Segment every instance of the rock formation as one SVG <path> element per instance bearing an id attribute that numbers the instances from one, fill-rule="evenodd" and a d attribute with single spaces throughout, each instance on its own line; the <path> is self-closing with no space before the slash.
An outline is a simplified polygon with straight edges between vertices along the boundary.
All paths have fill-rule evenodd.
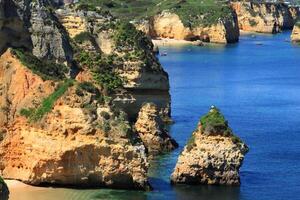
<path id="1" fill-rule="evenodd" d="M 298 22 L 296 23 L 295 23 L 291 36 L 291 41 L 294 42 L 298 42 L 296 43 L 300 42 L 300 23 Z"/>
<path id="2" fill-rule="evenodd" d="M 34 74 L 26 67 L 9 50 L 0 57 L 0 81 L 2 85 L 1 92 L 1 110 L 0 115 L 1 119 L 0 166 L 0 173 L 4 178 L 17 179 L 29 184 L 36 185 L 46 184 L 78 186 L 83 187 L 98 187 L 102 186 L 114 188 L 145 189 L 150 188 L 147 178 L 148 164 L 144 146 L 135 142 L 135 137 L 126 118 L 124 113 L 98 101 L 100 95 L 92 85 L 74 82 L 69 84 L 48 80 L 44 81 L 38 75 Z M 49 107 L 53 102 L 53 108 Z"/>
<path id="3" fill-rule="evenodd" d="M 8 200 L 9 198 L 9 191 L 7 186 L 3 179 L 0 177 L 0 199 L 3 200 Z"/>
<path id="4" fill-rule="evenodd" d="M 178 146 L 177 142 L 173 139 L 171 137 L 168 133 L 163 127 L 163 123 L 159 115 L 159 111 L 156 105 L 152 103 L 148 103 L 144 104 L 139 113 L 137 121 L 135 124 L 136 131 L 137 131 L 146 148 L 147 148 L 149 153 L 154 155 L 172 150 L 178 147 Z"/>
<path id="5" fill-rule="evenodd" d="M 43 1 L 30 1 L 0 0 L 0 34 L 1 38 L 0 45 L 0 52 L 5 51 L 7 47 L 20 47 L 28 49 L 37 57 L 45 59 L 51 59 L 63 62 L 72 60 L 72 49 L 69 43 L 68 37 L 64 30 L 51 10 L 51 1 L 41 0 Z"/>
<path id="6" fill-rule="evenodd" d="M 215 184 L 236 185 L 240 184 L 239 170 L 242 164 L 245 155 L 248 151 L 248 147 L 237 137 L 234 135 L 229 127 L 227 122 L 224 117 L 217 108 L 213 107 L 208 114 L 202 117 L 197 128 L 194 132 L 190 140 L 179 157 L 179 158 L 174 171 L 171 176 L 171 183 L 176 184 Z"/>
<path id="7" fill-rule="evenodd" d="M 165 120 L 170 117 L 170 102 L 168 74 L 164 71 L 153 51 L 153 44 L 141 31 L 137 31 L 133 25 L 116 19 L 108 13 L 104 13 L 100 10 L 94 11 L 82 10 L 75 6 L 55 11 L 51 1 L 24 1 L 0 0 L 0 36 L 4 36 L 0 43 L 1 52 L 0 63 L 0 175 L 5 178 L 21 180 L 26 183 L 34 185 L 50 184 L 64 186 L 89 187 L 102 187 L 150 190 L 147 176 L 148 164 L 146 150 L 131 125 L 131 121 L 135 121 L 139 111 L 144 102 L 153 102 L 158 105 L 154 112 Z M 61 0 L 53 3 L 58 5 Z M 70 64 L 65 66 L 65 60 Z"/>
<path id="8" fill-rule="evenodd" d="M 300 13 L 298 7 L 291 7 L 282 3 L 266 3 L 262 2 L 260 3 L 249 1 L 234 1 L 230 4 L 237 14 L 238 20 L 238 25 L 240 30 L 253 32 L 268 33 L 277 33 L 283 30 L 288 29 L 292 29 L 293 25 L 294 25 L 296 20 Z"/>
<path id="9" fill-rule="evenodd" d="M 119 55 L 125 62 L 115 64 L 117 65 L 113 70 L 121 77 L 126 80 L 123 85 L 123 90 L 117 92 L 114 96 L 113 100 L 116 105 L 124 110 L 129 116 L 131 120 L 135 120 L 141 107 L 144 102 L 153 102 L 159 107 L 159 111 L 164 121 L 170 121 L 170 105 L 169 82 L 168 74 L 163 69 L 153 51 L 153 43 L 146 37 L 137 32 L 135 34 L 140 36 L 139 40 L 137 53 L 143 50 L 143 54 L 147 55 L 143 62 L 140 61 L 143 59 L 126 58 L 129 57 L 135 57 L 134 52 L 130 53 L 133 49 L 125 47 L 120 50 L 114 38 L 116 35 L 118 30 L 114 25 L 116 24 L 116 20 L 110 15 L 106 14 L 105 15 L 95 12 L 79 10 L 66 9 L 57 12 L 59 18 L 63 25 L 70 34 L 75 29 L 78 36 L 81 33 L 89 33 L 93 40 L 93 48 L 99 49 L 106 57 Z M 72 37 L 77 36 L 73 34 Z"/>
<path id="10" fill-rule="evenodd" d="M 216 23 L 209 25 L 200 24 L 194 27 L 185 26 L 180 18 L 177 14 L 167 11 L 163 11 L 163 12 L 150 18 L 149 20 L 144 20 L 136 23 L 136 27 L 144 32 L 153 38 L 167 38 L 181 40 L 188 40 L 192 41 L 197 40 L 201 40 L 206 42 L 219 43 L 230 43 L 237 42 L 239 37 L 239 32 L 236 15 L 232 12 L 230 16 L 226 18 L 221 19 Z"/>

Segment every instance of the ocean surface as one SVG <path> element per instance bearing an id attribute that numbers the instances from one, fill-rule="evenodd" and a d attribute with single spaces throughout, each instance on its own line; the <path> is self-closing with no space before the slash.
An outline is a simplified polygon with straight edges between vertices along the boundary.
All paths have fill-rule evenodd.
<path id="1" fill-rule="evenodd" d="M 180 143 L 180 148 L 168 154 L 159 157 L 151 163 L 150 173 L 151 181 L 154 191 L 146 192 L 102 189 L 94 190 L 85 190 L 40 188 L 26 191 L 16 189 L 12 191 L 11 200 L 60 200 L 111 199 L 154 200 L 158 199 L 209 200 L 288 200 L 300 199 L 300 61 L 300 46 L 294 45 L 289 42 L 290 32 L 274 35 L 242 35 L 239 43 L 225 46 L 219 45 L 206 47 L 184 46 L 171 47 L 165 46 L 160 48 L 161 51 L 166 51 L 169 55 L 159 58 L 170 78 L 172 101 L 172 116 L 176 123 L 170 127 L 170 134 Z M 241 169 L 241 187 L 220 186 L 170 186 L 169 177 L 175 165 L 178 156 L 196 126 L 200 117 L 208 111 L 211 104 L 219 107 L 227 119 L 234 132 L 244 140 L 250 148 L 250 152 L 246 155 L 244 163 Z"/>

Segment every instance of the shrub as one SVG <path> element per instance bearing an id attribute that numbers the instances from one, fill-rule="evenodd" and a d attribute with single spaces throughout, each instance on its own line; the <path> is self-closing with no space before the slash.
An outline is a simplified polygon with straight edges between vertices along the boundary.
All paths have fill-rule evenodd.
<path id="1" fill-rule="evenodd" d="M 92 37 L 91 33 L 87 32 L 82 32 L 78 34 L 74 37 L 75 42 L 79 43 L 80 44 L 84 43 L 86 41 L 91 41 L 93 39 L 93 35 Z"/>
<path id="2" fill-rule="evenodd" d="M 36 122 L 43 118 L 44 115 L 51 111 L 56 101 L 66 92 L 69 87 L 73 85 L 73 80 L 69 79 L 65 81 L 64 82 L 64 83 L 58 85 L 57 89 L 49 96 L 43 100 L 41 104 L 38 108 L 34 109 L 31 108 L 27 109 L 21 109 L 20 114 L 27 117 L 32 122 Z"/>
<path id="3" fill-rule="evenodd" d="M 191 151 L 192 149 L 195 145 L 195 136 L 193 133 L 192 135 L 188 141 L 186 148 L 187 148 L 187 151 Z"/>
<path id="4" fill-rule="evenodd" d="M 225 136 L 231 134 L 232 132 L 228 125 L 228 123 L 225 118 L 221 113 L 219 109 L 217 108 L 212 108 L 207 114 L 200 119 L 201 125 L 202 126 L 201 129 L 202 132 L 208 134 L 224 134 Z"/>
<path id="5" fill-rule="evenodd" d="M 23 50 L 21 49 L 13 49 L 12 52 L 21 62 L 21 63 L 29 69 L 34 73 L 38 75 L 44 80 L 61 80 L 66 78 L 65 73 L 69 72 L 68 71 L 67 67 L 63 64 L 59 64 L 52 61 L 46 60 L 42 60 L 36 57 L 31 53 Z"/>

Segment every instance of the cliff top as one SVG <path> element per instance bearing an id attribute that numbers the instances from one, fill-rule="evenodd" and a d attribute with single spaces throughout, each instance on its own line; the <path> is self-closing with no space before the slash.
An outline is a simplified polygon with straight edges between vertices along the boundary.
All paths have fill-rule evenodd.
<path id="1" fill-rule="evenodd" d="M 175 0 L 177 1 L 169 0 L 162 1 L 158 0 L 135 0 L 125 3 L 121 0 L 111 1 L 113 0 L 87 0 L 83 1 L 81 0 L 79 4 L 85 4 L 87 8 L 92 9 L 97 6 L 99 6 L 110 11 L 115 15 L 121 18 L 131 20 L 137 20 L 150 17 L 155 15 L 163 11 L 168 10 L 175 13 L 179 15 L 181 19 L 186 26 L 194 26 L 198 24 L 202 24 L 209 25 L 216 23 L 219 19 L 225 18 L 229 15 L 231 11 L 229 7 L 226 2 L 210 0 L 204 0 L 200 1 L 194 0 Z"/>

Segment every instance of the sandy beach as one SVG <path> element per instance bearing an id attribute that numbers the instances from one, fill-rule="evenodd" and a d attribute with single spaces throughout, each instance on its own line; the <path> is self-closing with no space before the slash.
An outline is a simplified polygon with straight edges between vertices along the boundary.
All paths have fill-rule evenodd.
<path id="1" fill-rule="evenodd" d="M 193 45 L 202 46 L 204 43 L 200 41 L 193 41 L 181 40 L 173 39 L 164 38 L 160 39 L 153 39 L 152 41 L 154 45 L 159 46 L 167 46 L 184 45 Z"/>

